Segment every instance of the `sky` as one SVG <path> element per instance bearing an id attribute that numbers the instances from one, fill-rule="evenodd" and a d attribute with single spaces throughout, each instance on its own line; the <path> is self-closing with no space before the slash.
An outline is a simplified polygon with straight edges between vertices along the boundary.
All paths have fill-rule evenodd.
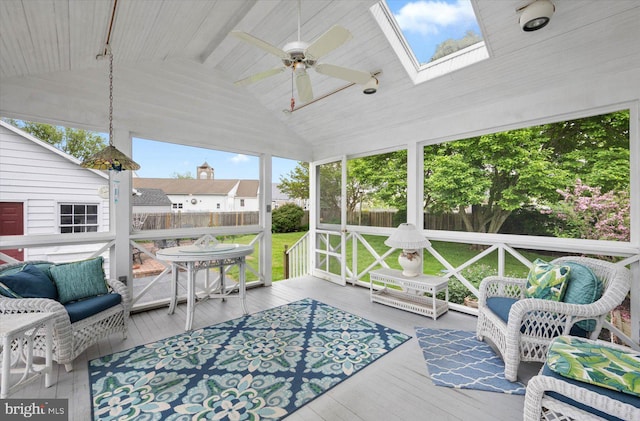
<path id="1" fill-rule="evenodd" d="M 433 55 L 438 44 L 447 39 L 461 39 L 468 30 L 473 30 L 476 34 L 481 34 L 470 0 L 434 0 L 427 1 L 385 0 L 403 32 L 406 39 L 420 63 L 428 62 Z"/>
<path id="2" fill-rule="evenodd" d="M 214 178 L 219 179 L 259 179 L 259 160 L 258 156 L 230 153 L 209 149 L 192 147 L 169 143 L 137 138 L 133 138 L 132 157 L 141 167 L 136 173 L 138 177 L 151 178 L 174 178 L 176 174 L 184 175 L 188 173 L 196 179 L 196 168 L 206 161 L 214 170 Z M 297 166 L 297 161 L 274 157 L 272 164 L 272 182 L 279 182 L 281 175 L 285 177 Z"/>

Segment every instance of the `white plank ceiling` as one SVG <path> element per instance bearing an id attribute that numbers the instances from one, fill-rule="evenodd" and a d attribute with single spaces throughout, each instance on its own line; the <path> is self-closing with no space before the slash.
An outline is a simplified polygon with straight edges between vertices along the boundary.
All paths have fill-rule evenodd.
<path id="1" fill-rule="evenodd" d="M 416 142 L 432 142 L 544 121 L 554 121 L 573 115 L 639 102 L 640 90 L 640 2 L 636 0 L 554 0 L 556 11 L 548 27 L 528 34 L 520 30 L 516 9 L 527 1 L 511 0 L 472 0 L 489 54 L 489 59 L 426 82 L 414 84 L 370 10 L 375 0 L 302 0 L 301 38 L 309 43 L 336 23 L 350 30 L 354 38 L 322 58 L 323 62 L 369 72 L 382 71 L 378 93 L 364 96 L 357 85 L 287 114 L 291 95 L 291 74 L 287 71 L 246 87 L 234 86 L 233 81 L 279 65 L 278 58 L 228 35 L 232 29 L 246 31 L 279 47 L 297 39 L 297 1 L 286 0 L 119 0 L 111 40 L 115 61 L 114 124 L 144 138 L 254 154 L 267 153 L 292 159 L 313 160 L 385 150 Z M 109 0 L 1 0 L 0 5 L 0 115 L 107 131 L 107 63 L 95 59 L 105 44 L 113 2 Z M 315 97 L 345 85 L 342 81 L 310 71 Z"/>

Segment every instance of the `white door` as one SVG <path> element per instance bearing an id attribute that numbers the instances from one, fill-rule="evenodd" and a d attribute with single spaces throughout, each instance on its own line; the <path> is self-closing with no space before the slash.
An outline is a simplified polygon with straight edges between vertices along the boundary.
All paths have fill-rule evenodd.
<path id="1" fill-rule="evenodd" d="M 312 271 L 313 275 L 341 285 L 346 285 L 346 157 L 341 158 L 343 159 L 311 164 L 310 175 L 311 202 L 314 207 L 310 220 L 312 247 Z"/>

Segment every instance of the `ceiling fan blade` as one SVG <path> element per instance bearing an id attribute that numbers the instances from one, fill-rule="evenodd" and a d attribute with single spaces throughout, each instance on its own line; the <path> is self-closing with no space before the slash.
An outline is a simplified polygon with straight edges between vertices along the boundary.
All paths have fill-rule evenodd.
<path id="1" fill-rule="evenodd" d="M 231 34 L 240 39 L 248 43 L 256 46 L 282 59 L 290 59 L 290 55 L 281 49 L 270 44 L 245 32 L 239 31 L 232 31 Z"/>
<path id="2" fill-rule="evenodd" d="M 341 26 L 335 25 L 319 37 L 308 46 L 305 52 L 305 56 L 316 59 L 316 60 L 332 51 L 352 38 L 351 34 L 348 30 Z"/>
<path id="3" fill-rule="evenodd" d="M 313 98 L 313 94 L 310 77 L 306 72 L 300 72 L 296 74 L 296 85 L 299 99 L 304 103 L 311 101 Z"/>
<path id="4" fill-rule="evenodd" d="M 359 84 L 366 84 L 372 77 L 370 73 L 351 69 L 333 65 L 329 64 L 319 64 L 315 66 L 317 72 L 322 74 L 347 81 Z"/>
<path id="5" fill-rule="evenodd" d="M 279 67 L 268 70 L 252 75 L 248 77 L 234 82 L 235 85 L 240 86 L 246 86 L 250 84 L 254 83 L 284 71 L 285 67 Z"/>

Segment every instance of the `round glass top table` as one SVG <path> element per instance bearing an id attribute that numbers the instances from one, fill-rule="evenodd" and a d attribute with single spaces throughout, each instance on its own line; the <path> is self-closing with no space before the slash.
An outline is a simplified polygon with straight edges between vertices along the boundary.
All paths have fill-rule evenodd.
<path id="1" fill-rule="evenodd" d="M 177 303 L 178 275 L 181 268 L 187 271 L 187 316 L 185 330 L 191 330 L 196 303 L 196 275 L 199 270 L 205 269 L 204 295 L 202 299 L 213 298 L 220 298 L 235 297 L 240 298 L 243 314 L 247 315 L 246 300 L 246 256 L 253 253 L 254 247 L 250 245 L 230 244 L 215 244 L 217 245 L 203 247 L 196 245 L 173 247 L 159 250 L 155 253 L 157 259 L 172 263 L 172 283 L 171 300 L 169 308 L 169 314 L 173 314 Z M 228 288 L 225 282 L 225 266 L 237 265 L 239 269 L 239 277 L 237 286 L 238 294 L 231 294 L 235 291 L 235 287 Z M 209 282 L 209 268 L 220 268 L 220 277 L 212 286 Z"/>

